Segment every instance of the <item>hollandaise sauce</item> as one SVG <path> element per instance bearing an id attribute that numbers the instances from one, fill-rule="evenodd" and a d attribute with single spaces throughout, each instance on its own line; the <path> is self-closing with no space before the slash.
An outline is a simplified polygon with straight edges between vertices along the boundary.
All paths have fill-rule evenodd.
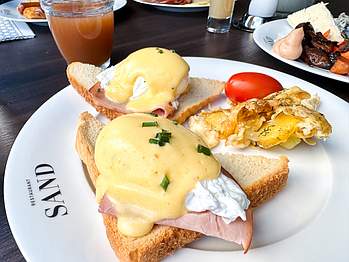
<path id="1" fill-rule="evenodd" d="M 197 181 L 205 179 L 216 179 L 220 173 L 220 164 L 210 153 L 200 138 L 182 126 L 168 119 L 147 114 L 129 114 L 117 118 L 106 125 L 98 136 L 95 149 L 95 161 L 100 174 L 96 183 L 97 202 L 106 194 L 115 205 L 118 216 L 118 229 L 123 235 L 138 237 L 147 234 L 152 228 L 154 223 L 160 220 L 180 217 L 186 213 L 185 202 L 186 195 L 195 187 Z"/>
<path id="2" fill-rule="evenodd" d="M 150 112 L 160 106 L 165 105 L 173 101 L 187 89 L 188 85 L 188 77 L 189 67 L 183 58 L 171 50 L 153 47 L 149 47 L 137 51 L 131 54 L 125 59 L 115 66 L 114 75 L 105 88 L 106 96 L 111 100 L 118 103 L 126 104 L 127 109 L 134 112 Z"/>

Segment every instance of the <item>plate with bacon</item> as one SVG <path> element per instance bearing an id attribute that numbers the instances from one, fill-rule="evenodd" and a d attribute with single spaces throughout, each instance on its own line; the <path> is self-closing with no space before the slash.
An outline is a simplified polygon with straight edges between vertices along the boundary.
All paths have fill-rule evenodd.
<path id="1" fill-rule="evenodd" d="M 152 6 L 160 10 L 172 12 L 199 12 L 207 10 L 209 6 L 209 1 L 207 0 L 133 0 L 136 2 L 143 4 Z"/>

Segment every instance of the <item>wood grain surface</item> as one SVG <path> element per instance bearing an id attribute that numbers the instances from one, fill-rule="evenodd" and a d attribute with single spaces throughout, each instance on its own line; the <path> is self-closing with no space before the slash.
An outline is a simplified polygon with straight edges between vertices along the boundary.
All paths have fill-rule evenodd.
<path id="1" fill-rule="evenodd" d="M 257 47 L 252 38 L 252 34 L 233 29 L 227 34 L 218 35 L 207 33 L 206 27 L 207 12 L 193 13 L 171 13 L 144 6 L 129 0 L 126 6 L 115 13 L 115 28 L 112 58 L 112 64 L 117 63 L 133 51 L 146 46 L 158 46 L 173 49 L 183 56 L 196 56 L 213 57 L 229 59 L 256 64 L 282 71 L 310 82 L 336 95 L 349 102 L 349 84 L 344 83 L 329 79 L 294 68 L 273 58 Z M 31 115 L 49 98 L 68 85 L 65 73 L 66 64 L 55 44 L 48 27 L 44 26 L 29 25 L 37 36 L 33 39 L 0 43 L 0 184 L 1 196 L 0 209 L 0 261 L 25 261 L 12 236 L 6 217 L 3 196 L 3 184 L 5 165 L 12 145 L 20 129 Z M 347 0 L 329 1 L 331 11 L 336 15 L 343 11 L 349 11 Z M 236 5 L 235 16 L 241 15 L 246 9 L 249 1 L 239 0 Z"/>

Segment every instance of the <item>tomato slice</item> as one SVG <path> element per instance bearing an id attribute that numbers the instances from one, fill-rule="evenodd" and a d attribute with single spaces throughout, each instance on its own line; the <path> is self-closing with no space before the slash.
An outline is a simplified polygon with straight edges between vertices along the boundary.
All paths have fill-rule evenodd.
<path id="1" fill-rule="evenodd" d="M 231 76 L 226 84 L 225 91 L 226 96 L 234 103 L 242 102 L 252 98 L 263 98 L 268 95 L 275 92 L 283 90 L 283 88 L 279 81 L 267 75 L 262 73 L 252 72 L 242 72 Z"/>

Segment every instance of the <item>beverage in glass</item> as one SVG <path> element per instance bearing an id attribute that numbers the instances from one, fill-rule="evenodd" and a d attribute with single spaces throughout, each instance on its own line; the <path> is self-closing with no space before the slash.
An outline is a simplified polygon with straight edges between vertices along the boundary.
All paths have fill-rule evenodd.
<path id="1" fill-rule="evenodd" d="M 112 43 L 114 28 L 113 0 L 41 0 L 41 4 L 46 14 L 51 32 L 62 55 L 68 63 L 76 61 L 93 64 L 97 66 L 107 67 L 110 62 L 110 58 L 112 50 Z"/>
<path id="2" fill-rule="evenodd" d="M 208 17 L 207 26 L 207 30 L 212 33 L 225 33 L 229 32 L 231 25 L 232 16 L 235 2 L 235 0 L 210 0 L 209 14 Z"/>

